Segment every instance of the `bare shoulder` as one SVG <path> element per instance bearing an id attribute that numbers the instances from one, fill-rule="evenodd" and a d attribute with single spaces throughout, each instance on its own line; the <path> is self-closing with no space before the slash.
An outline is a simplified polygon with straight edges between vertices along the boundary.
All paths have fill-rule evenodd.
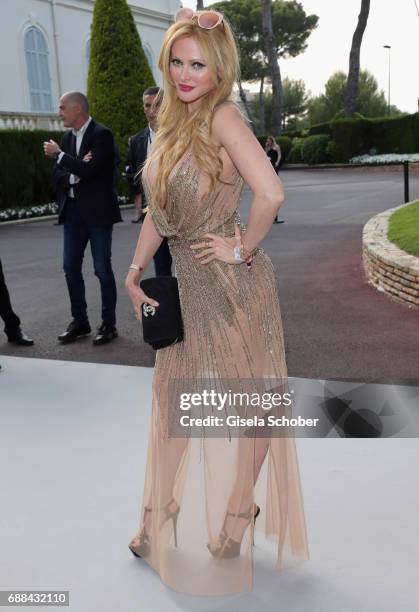
<path id="1" fill-rule="evenodd" d="M 237 104 L 231 101 L 226 101 L 216 107 L 212 117 L 212 137 L 217 143 L 221 145 L 222 135 L 225 134 L 225 130 L 235 124 L 238 125 L 242 124 L 245 129 L 247 126 L 244 117 Z"/>
<path id="2" fill-rule="evenodd" d="M 240 146 L 249 136 L 252 138 L 253 134 L 248 127 L 245 119 L 240 109 L 237 104 L 231 101 L 226 101 L 216 107 L 213 114 L 211 129 L 211 137 L 213 141 L 220 149 L 219 154 L 223 162 L 223 174 L 230 175 L 234 168 L 240 171 L 237 164 L 234 153 L 234 149 Z"/>
<path id="3" fill-rule="evenodd" d="M 237 170 L 254 194 L 262 194 L 270 199 L 279 201 L 283 195 L 281 184 L 275 171 L 265 151 L 248 125 L 240 110 L 235 103 L 225 102 L 215 109 L 213 117 L 211 136 L 216 143 L 224 149 L 226 158 Z"/>
<path id="4" fill-rule="evenodd" d="M 235 116 L 240 118 L 244 118 L 243 117 L 242 113 L 237 103 L 231 100 L 227 100 L 217 105 L 214 110 L 213 116 L 213 120 L 217 118 L 218 121 L 224 117 Z"/>

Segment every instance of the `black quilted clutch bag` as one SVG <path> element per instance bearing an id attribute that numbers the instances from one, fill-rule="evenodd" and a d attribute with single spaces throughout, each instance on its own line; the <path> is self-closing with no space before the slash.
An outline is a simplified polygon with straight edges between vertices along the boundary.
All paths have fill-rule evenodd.
<path id="1" fill-rule="evenodd" d="M 183 340 L 183 325 L 181 313 L 179 294 L 177 278 L 169 276 L 157 276 L 159 277 L 148 278 L 141 281 L 140 286 L 146 295 L 156 300 L 160 306 L 155 307 L 145 303 L 142 306 L 142 315 L 143 335 L 144 341 L 152 346 L 155 350 L 167 347 Z"/>

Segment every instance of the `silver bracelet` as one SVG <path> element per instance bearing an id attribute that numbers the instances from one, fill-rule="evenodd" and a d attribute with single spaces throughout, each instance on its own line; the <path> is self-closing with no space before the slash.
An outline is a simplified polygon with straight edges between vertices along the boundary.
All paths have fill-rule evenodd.
<path id="1" fill-rule="evenodd" d="M 144 269 L 140 267 L 133 263 L 129 266 L 130 271 L 131 270 L 134 270 L 139 272 Z"/>

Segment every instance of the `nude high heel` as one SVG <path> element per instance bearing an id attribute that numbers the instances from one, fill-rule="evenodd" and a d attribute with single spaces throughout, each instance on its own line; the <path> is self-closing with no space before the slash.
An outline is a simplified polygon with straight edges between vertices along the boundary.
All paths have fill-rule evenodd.
<path id="1" fill-rule="evenodd" d="M 161 522 L 160 527 L 161 529 L 162 525 L 170 519 L 172 519 L 173 527 L 174 541 L 175 547 L 178 547 L 177 532 L 177 522 L 180 510 L 179 504 L 174 511 L 169 511 L 169 507 L 172 503 L 177 503 L 173 497 L 163 509 L 166 514 Z"/>
<path id="2" fill-rule="evenodd" d="M 238 541 L 234 540 L 227 534 L 226 527 L 226 523 L 228 516 L 237 517 L 246 519 L 250 522 L 253 516 L 253 523 L 256 524 L 256 519 L 260 512 L 260 507 L 256 505 L 256 511 L 251 512 L 255 508 L 252 506 L 247 512 L 241 513 L 234 513 L 227 511 L 219 537 L 219 546 L 214 548 L 209 544 L 207 544 L 208 551 L 215 557 L 224 558 L 234 558 L 240 555 L 241 541 L 243 540 Z M 254 535 L 252 538 L 252 545 L 254 545 Z"/>
<path id="3" fill-rule="evenodd" d="M 128 547 L 136 557 L 145 557 L 149 556 L 151 549 L 151 539 L 144 526 L 138 536 L 132 540 Z M 175 547 L 178 547 L 177 530 L 177 521 L 180 510 L 180 506 L 178 504 L 176 509 L 172 511 L 169 510 L 170 505 L 177 502 L 173 498 L 162 508 L 164 515 L 159 527 L 161 529 L 164 524 L 170 519 L 172 518 Z M 152 511 L 152 507 L 144 507 L 144 518 L 143 523 L 145 523 L 145 519 L 146 513 Z M 139 543 L 136 545 L 132 543 L 139 537 Z"/>
<path id="4" fill-rule="evenodd" d="M 146 557 L 150 554 L 151 542 L 144 525 L 139 535 L 134 538 L 128 546 L 132 553 L 137 557 Z M 144 507 L 144 515 L 143 524 L 145 521 L 146 513 L 152 511 L 152 507 Z M 137 539 L 139 539 L 139 543 L 136 545 L 132 543 Z"/>

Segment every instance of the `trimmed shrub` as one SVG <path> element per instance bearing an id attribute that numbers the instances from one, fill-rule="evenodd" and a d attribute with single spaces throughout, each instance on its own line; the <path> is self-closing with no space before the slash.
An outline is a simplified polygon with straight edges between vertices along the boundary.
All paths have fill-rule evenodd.
<path id="1" fill-rule="evenodd" d="M 371 120 L 365 119 L 339 119 L 331 123 L 332 138 L 336 145 L 336 161 L 345 163 L 352 157 L 357 154 L 361 154 L 368 153 L 372 146 L 371 129 Z"/>
<path id="2" fill-rule="evenodd" d="M 371 147 L 376 147 L 379 153 L 415 153 L 419 152 L 419 113 L 393 118 L 375 119 L 371 120 L 370 134 L 371 142 L 369 143 Z"/>
<path id="3" fill-rule="evenodd" d="M 331 136 L 332 131 L 331 130 L 331 124 L 329 123 L 322 123 L 320 124 L 314 125 L 309 128 L 308 135 L 312 135 L 325 134 Z"/>
<path id="4" fill-rule="evenodd" d="M 276 140 L 281 150 L 281 160 L 280 164 L 282 165 L 286 159 L 292 147 L 292 139 L 287 136 L 281 136 L 277 138 L 276 139 Z"/>
<path id="5" fill-rule="evenodd" d="M 0 208 L 5 209 L 11 207 L 21 207 L 47 203 L 56 199 L 51 184 L 51 172 L 54 161 L 44 155 L 42 144 L 45 140 L 53 139 L 60 142 L 63 132 L 37 131 L 0 130 Z"/>
<path id="6" fill-rule="evenodd" d="M 330 143 L 330 137 L 325 134 L 315 135 L 309 136 L 303 140 L 301 151 L 303 162 L 309 165 L 327 163 L 330 159 L 327 151 Z"/>
<path id="7" fill-rule="evenodd" d="M 294 164 L 303 163 L 302 154 L 302 146 L 305 139 L 296 137 L 292 141 L 292 146 L 287 158 L 285 162 Z"/>
<path id="8" fill-rule="evenodd" d="M 309 135 L 320 134 L 330 135 L 335 144 L 335 161 L 346 163 L 351 157 L 367 154 L 404 153 L 414 153 L 419 151 L 419 113 L 414 114 L 396 117 L 391 117 L 368 119 L 357 116 L 350 118 L 337 119 L 328 123 L 312 126 L 309 131 Z"/>
<path id="9" fill-rule="evenodd" d="M 330 140 L 327 145 L 326 148 L 326 153 L 328 160 L 328 162 L 335 162 L 336 158 L 336 145 L 334 141 Z"/>
<path id="10" fill-rule="evenodd" d="M 141 41 L 130 9 L 126 0 L 96 0 L 94 4 L 91 44 L 91 53 L 88 80 L 88 96 L 91 107 L 91 114 L 98 121 L 112 129 L 123 161 L 126 157 L 129 137 L 145 127 L 146 121 L 142 108 L 142 96 L 144 89 L 156 85 L 142 47 Z"/>
<path id="11" fill-rule="evenodd" d="M 288 137 L 292 140 L 295 138 L 304 136 L 303 132 L 305 131 L 303 130 L 296 130 L 292 131 L 287 131 L 283 133 L 283 136 L 287 136 Z"/>

